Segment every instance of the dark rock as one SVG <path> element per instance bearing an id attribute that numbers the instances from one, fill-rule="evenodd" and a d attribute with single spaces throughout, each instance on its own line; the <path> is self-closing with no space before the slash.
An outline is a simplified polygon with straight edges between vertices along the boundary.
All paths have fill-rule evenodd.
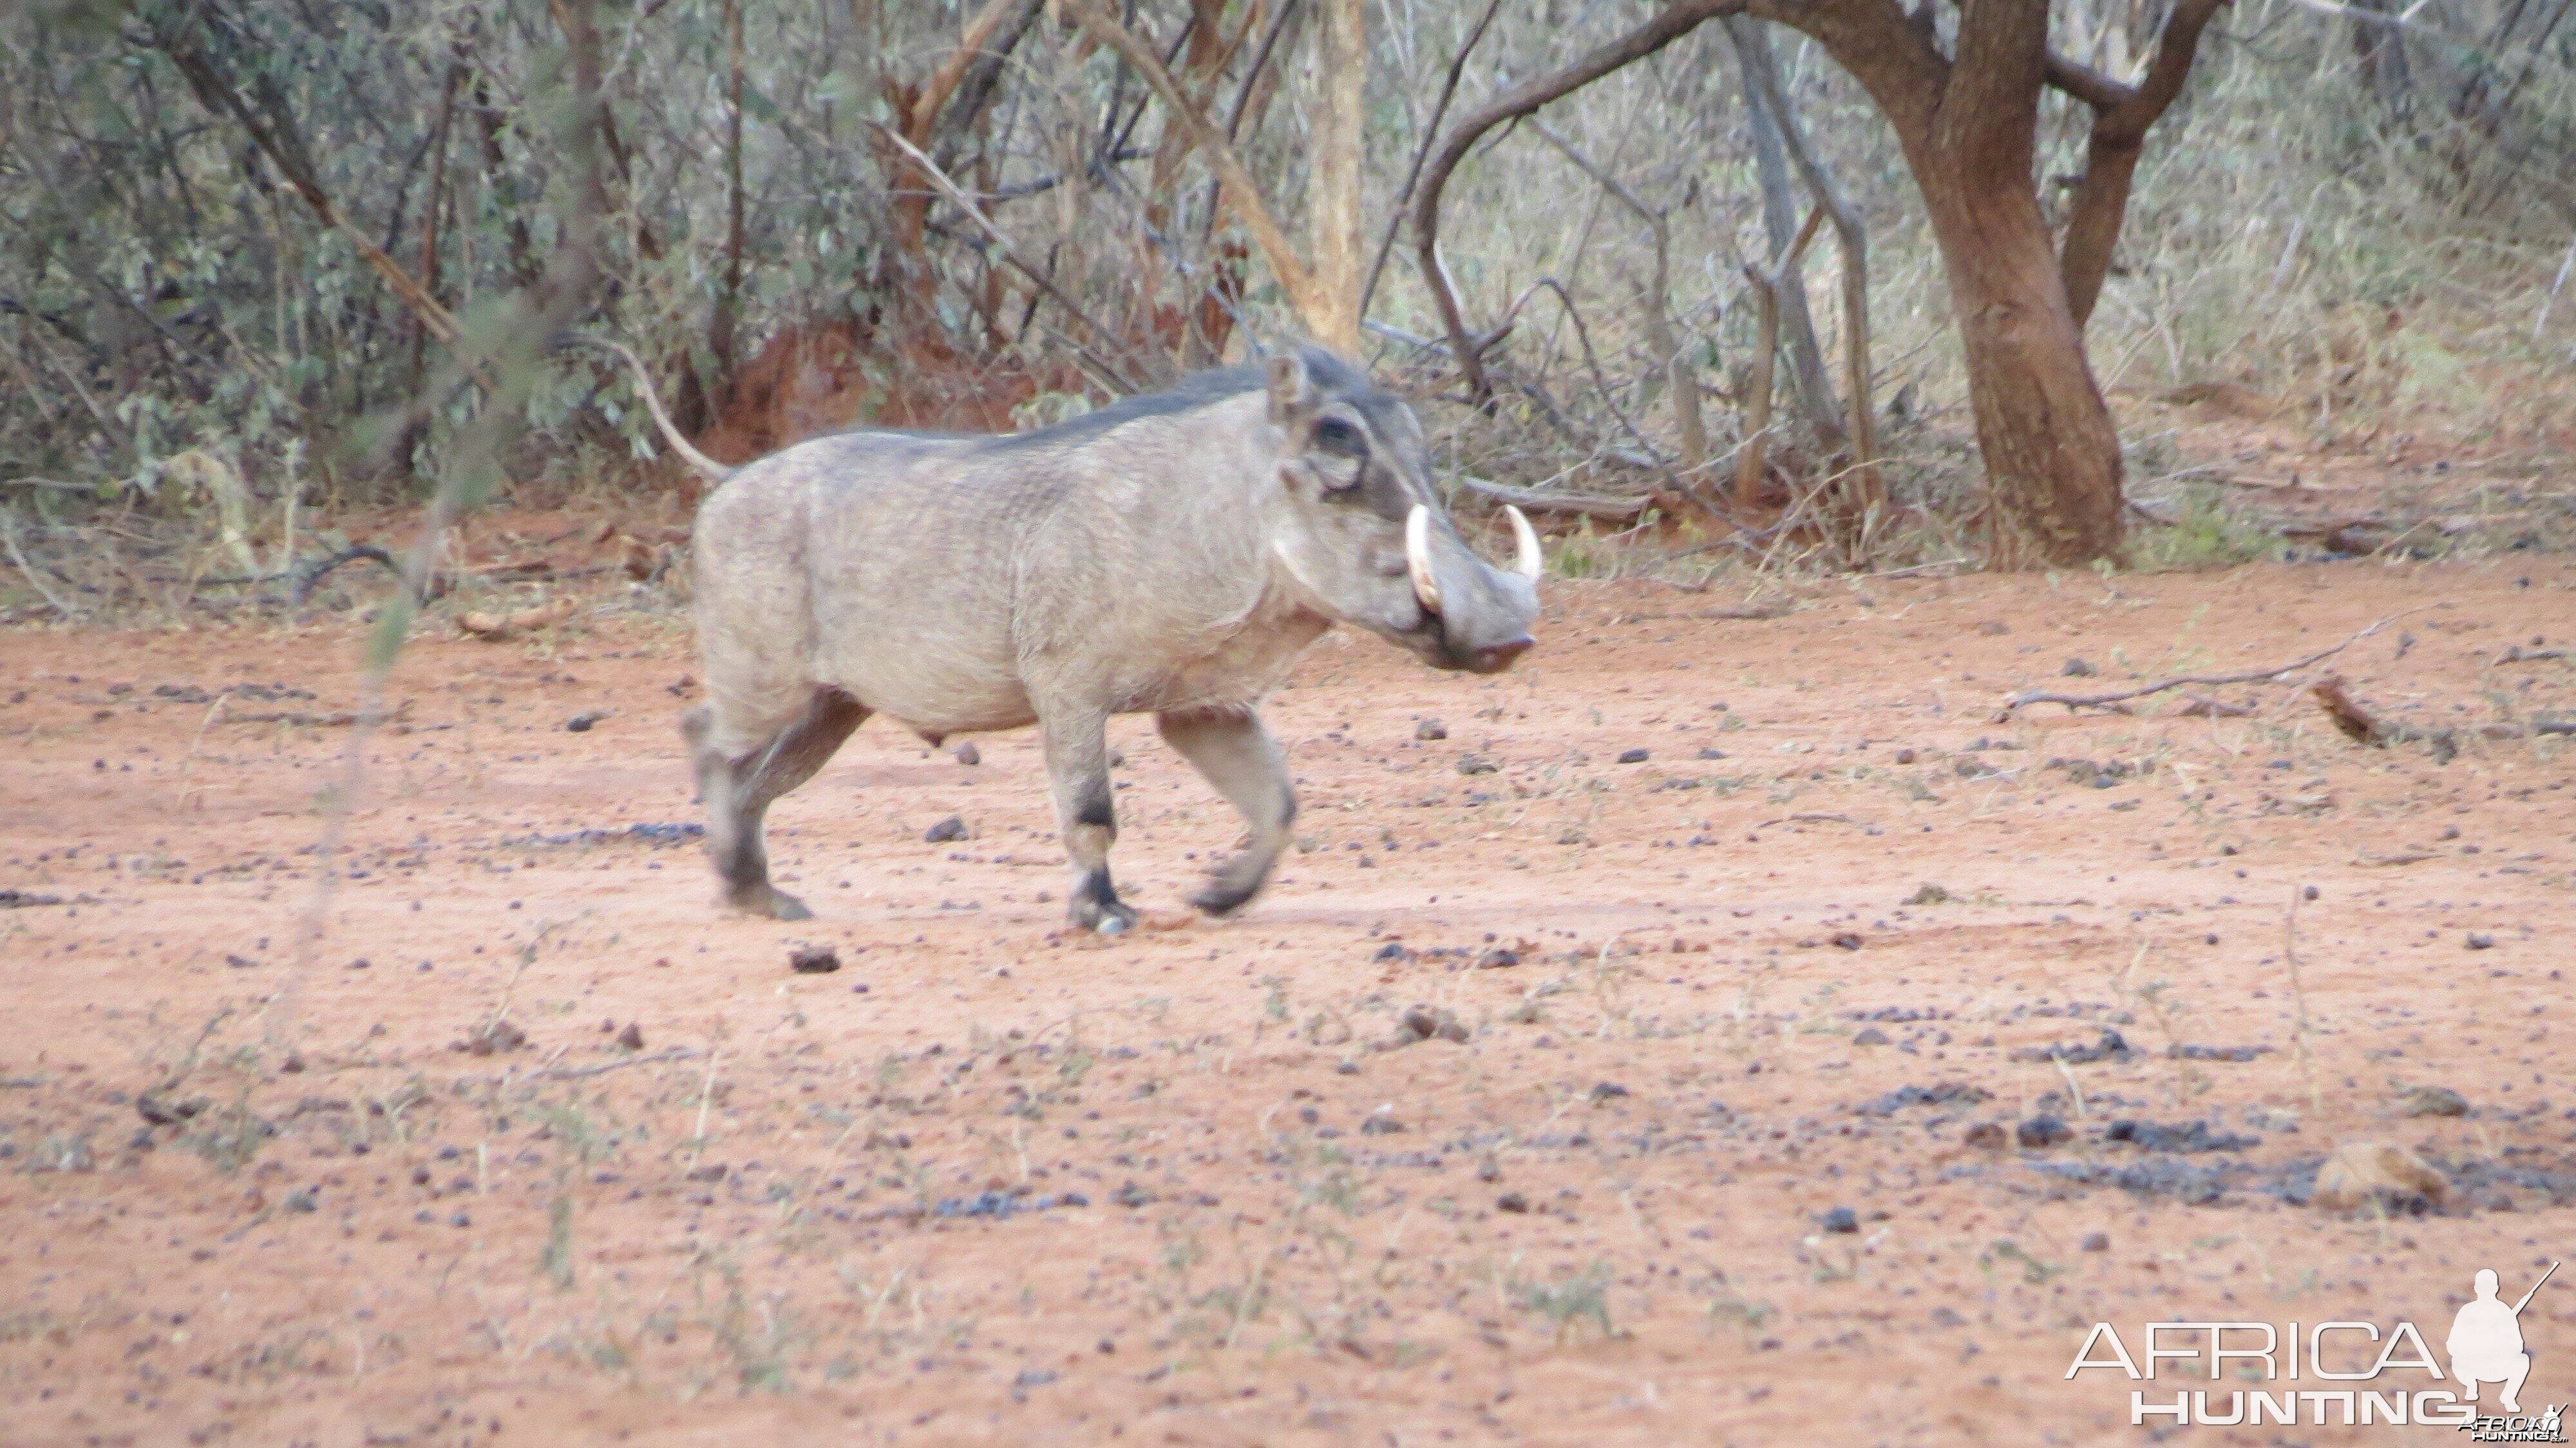
<path id="1" fill-rule="evenodd" d="M 1702 760 L 1721 760 L 1728 757 L 1724 751 L 1713 747 L 1704 747 L 1697 751 L 1695 758 Z"/>
<path id="2" fill-rule="evenodd" d="M 686 1173 L 686 1179 L 693 1182 L 709 1183 L 722 1181 L 726 1177 L 728 1168 L 725 1163 L 707 1163 L 693 1168 Z"/>
<path id="3" fill-rule="evenodd" d="M 564 726 L 567 731 L 577 733 L 590 731 L 596 724 L 608 717 L 604 711 L 586 710 L 569 717 Z"/>
<path id="4" fill-rule="evenodd" d="M 1428 742 L 1445 740 L 1448 736 L 1445 726 L 1437 719 L 1428 719 L 1420 722 L 1417 726 L 1414 737 L 1418 741 Z"/>
<path id="5" fill-rule="evenodd" d="M 2223 1047 L 2177 1043 L 2168 1047 L 2167 1056 L 2172 1059 L 2241 1062 L 2250 1061 L 2274 1049 L 2267 1046 L 2237 1046 Z"/>
<path id="6" fill-rule="evenodd" d="M 1991 1093 L 1981 1087 L 1965 1082 L 1947 1082 L 1930 1088 L 1908 1085 L 1857 1108 L 1861 1114 L 1881 1116 L 1890 1115 L 1897 1110 L 1920 1106 L 1974 1105 L 1990 1099 Z"/>
<path id="7" fill-rule="evenodd" d="M 980 750 L 970 741 L 960 743 L 953 752 L 957 763 L 963 766 L 973 767 L 981 764 Z"/>
<path id="8" fill-rule="evenodd" d="M 1131 1209 L 1138 1209 L 1157 1200 L 1156 1194 L 1129 1180 L 1111 1193 L 1110 1200 L 1113 1204 Z"/>
<path id="9" fill-rule="evenodd" d="M 1404 1011 L 1400 1018 L 1397 1045 L 1436 1038 L 1462 1044 L 1470 1038 L 1470 1031 L 1449 1009 L 1436 1009 L 1427 1005 L 1415 1004 Z"/>
<path id="10" fill-rule="evenodd" d="M 1462 756 L 1456 763 L 1456 772 L 1464 776 L 1475 776 L 1495 773 L 1497 768 L 1493 763 L 1473 754 Z"/>
<path id="11" fill-rule="evenodd" d="M 2418 1085 L 2406 1089 L 2400 1096 L 2408 1117 L 2465 1117 L 2469 1111 L 2469 1103 L 2462 1094 L 2450 1088 L 2438 1085 Z"/>
<path id="12" fill-rule="evenodd" d="M 2465 948 L 2472 951 L 2481 951 L 2493 948 L 2495 944 L 2495 938 L 2490 934 L 2471 932 L 2464 939 Z"/>
<path id="13" fill-rule="evenodd" d="M 968 828 L 960 816 L 951 816 L 930 827 L 923 836 L 924 841 L 935 844 L 962 840 L 968 838 Z"/>
<path id="14" fill-rule="evenodd" d="M 2087 1252 L 2106 1252 L 2110 1246 L 2110 1240 L 2107 1234 L 2099 1231 L 2085 1235 L 2080 1244 L 2080 1250 Z"/>
<path id="15" fill-rule="evenodd" d="M 1374 962 L 1393 963 L 1408 961 L 1414 958 L 1414 953 L 1400 943 L 1389 942 L 1378 949 L 1371 958 Z"/>
<path id="16" fill-rule="evenodd" d="M 1596 1104 L 1607 1100 L 1631 1097 L 1631 1092 L 1626 1086 L 1606 1080 L 1596 1084 L 1589 1093 L 1590 1100 Z"/>
<path id="17" fill-rule="evenodd" d="M 1523 1193 L 1515 1191 L 1503 1193 L 1497 1198 L 1496 1205 L 1497 1209 L 1503 1212 L 1513 1214 L 1526 1214 L 1530 1209 L 1529 1202 Z"/>
<path id="18" fill-rule="evenodd" d="M 2061 669 L 2061 677 L 2092 677 L 2098 674 L 2096 666 L 2081 657 L 2070 657 Z"/>
<path id="19" fill-rule="evenodd" d="M 1951 902 L 1955 898 L 1942 885 L 1925 881 L 1916 892 L 1901 903 L 1911 906 L 1933 905 Z"/>
<path id="20" fill-rule="evenodd" d="M 1909 747 L 1898 750 L 1895 756 L 1895 762 L 1900 765 L 1910 765 L 1916 762 L 1918 757 L 1916 750 Z"/>
<path id="21" fill-rule="evenodd" d="M 1480 952 L 1473 963 L 1476 969 L 1516 968 L 1522 962 L 1516 950 L 1500 947 L 1493 947 Z"/>
<path id="22" fill-rule="evenodd" d="M 1818 1219 L 1819 1225 L 1824 1232 L 1843 1234 L 1858 1233 L 1859 1221 L 1856 1213 L 1848 1206 L 1836 1206 L 1823 1213 Z"/>
<path id="23" fill-rule="evenodd" d="M 283 1201 L 284 1210 L 297 1213 L 312 1213 L 318 1211 L 318 1202 L 313 1188 L 302 1188 L 289 1193 Z"/>
<path id="24" fill-rule="evenodd" d="M 841 967 L 835 948 L 829 945 L 803 945 L 792 950 L 790 958 L 791 969 L 796 973 L 819 974 L 837 972 Z"/>
<path id="25" fill-rule="evenodd" d="M 1631 764 L 1647 762 L 1650 756 L 1649 751 L 1642 748 L 1631 748 L 1620 753 L 1617 758 L 1617 762 L 1623 764 Z"/>
<path id="26" fill-rule="evenodd" d="M 1852 1044 L 1856 1046 L 1881 1046 L 1890 1044 L 1890 1038 L 1885 1032 L 1874 1026 L 1864 1028 L 1853 1036 Z"/>
<path id="27" fill-rule="evenodd" d="M 2018 1125 L 2015 1134 L 2017 1142 L 2022 1148 L 2034 1150 L 2045 1149 L 2072 1139 L 2073 1133 L 2063 1121 L 2053 1116 L 2041 1115 L 2025 1120 Z"/>
<path id="28" fill-rule="evenodd" d="M 1829 937 L 1829 943 L 1837 948 L 1853 951 L 1861 949 L 1864 943 L 1863 937 L 1856 932 L 1844 931 L 1836 933 Z"/>
<path id="29" fill-rule="evenodd" d="M 2218 1151 L 2234 1152 L 2259 1145 L 2260 1138 L 2214 1131 L 2207 1120 L 2196 1120 L 2176 1125 L 2170 1125 L 2115 1119 L 2105 1131 L 2105 1141 L 2129 1143 L 2147 1151 L 2189 1154 Z"/>
<path id="30" fill-rule="evenodd" d="M 641 1051 L 646 1044 L 639 1024 L 631 1022 L 616 1036 L 616 1045 L 631 1051 Z"/>
<path id="31" fill-rule="evenodd" d="M 2090 1064 L 2103 1061 L 2127 1062 L 2134 1054 L 2118 1031 L 2105 1027 L 2096 1043 L 2079 1046 L 2055 1043 L 2045 1047 L 2023 1048 L 2012 1053 L 2012 1060 L 2043 1062 L 2054 1060 L 2070 1064 Z"/>

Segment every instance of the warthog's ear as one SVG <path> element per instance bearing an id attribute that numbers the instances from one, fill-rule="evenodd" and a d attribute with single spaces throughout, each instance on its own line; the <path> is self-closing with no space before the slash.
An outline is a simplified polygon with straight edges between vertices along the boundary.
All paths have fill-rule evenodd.
<path id="1" fill-rule="evenodd" d="M 1284 426 L 1299 413 L 1312 405 L 1315 395 L 1315 388 L 1304 358 L 1294 350 L 1271 357 L 1268 363 L 1268 420 L 1274 425 Z"/>

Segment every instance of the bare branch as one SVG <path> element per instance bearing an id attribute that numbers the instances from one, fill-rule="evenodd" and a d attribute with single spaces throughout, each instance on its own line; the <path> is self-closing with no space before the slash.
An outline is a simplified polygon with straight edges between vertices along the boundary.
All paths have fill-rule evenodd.
<path id="1" fill-rule="evenodd" d="M 2194 60 L 2199 36 L 2224 0 L 2180 0 L 2165 24 L 2147 74 L 2136 88 L 2118 87 L 2116 103 L 2105 109 L 2100 99 L 2069 90 L 2096 108 L 2084 179 L 2077 191 L 2060 255 L 2060 270 L 2072 317 L 2080 329 L 2088 320 L 2112 261 L 2123 222 L 2133 176 L 2146 133 L 2178 95 Z M 2070 79 L 2079 68 L 2052 62 L 2050 82 L 2061 83 L 2061 70 Z"/>
<path id="2" fill-rule="evenodd" d="M 1440 146 L 1415 199 L 1414 230 L 1419 266 L 1441 312 L 1451 347 L 1472 396 L 1480 405 L 1491 402 L 1492 390 L 1481 363 L 1481 346 L 1468 333 L 1453 289 L 1437 254 L 1439 203 L 1449 177 L 1475 143 L 1495 126 L 1532 113 L 1550 102 L 1656 52 L 1708 20 L 1741 9 L 1746 0 L 1674 0 L 1652 19 L 1624 36 L 1590 52 L 1567 68 L 1514 86 L 1461 121 Z"/>
<path id="3" fill-rule="evenodd" d="M 1217 172 L 1231 201 L 1305 325 L 1321 331 L 1325 317 L 1312 273 L 1271 214 L 1260 191 L 1226 136 L 1184 95 L 1152 48 L 1088 0 L 1064 0 L 1064 10 L 1087 32 L 1114 51 L 1147 82 Z"/>

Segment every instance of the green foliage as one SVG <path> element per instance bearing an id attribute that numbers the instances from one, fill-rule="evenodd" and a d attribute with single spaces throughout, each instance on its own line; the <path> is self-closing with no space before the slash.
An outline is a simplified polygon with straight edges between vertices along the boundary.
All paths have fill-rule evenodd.
<path id="1" fill-rule="evenodd" d="M 2172 527 L 2141 527 L 2134 533 L 2134 563 L 2143 571 L 2190 570 L 2230 566 L 2280 554 L 2285 541 L 2277 531 L 2231 507 L 2223 488 L 2199 483 L 2182 492 Z"/>

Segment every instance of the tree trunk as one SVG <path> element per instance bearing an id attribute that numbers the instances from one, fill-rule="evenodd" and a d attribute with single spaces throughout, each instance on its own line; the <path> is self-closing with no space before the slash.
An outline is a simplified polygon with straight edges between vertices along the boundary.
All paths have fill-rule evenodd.
<path id="1" fill-rule="evenodd" d="M 1783 118 L 1774 113 L 1769 99 L 1776 86 L 1767 29 L 1749 17 L 1729 16 L 1723 22 L 1738 60 L 1771 259 L 1785 255 L 1800 226 L 1801 217 L 1782 135 Z M 1782 269 L 1776 300 L 1789 355 L 1793 385 L 1813 430 L 1829 449 L 1843 445 L 1842 411 L 1828 376 L 1809 309 L 1803 273 L 1794 260 Z"/>
<path id="2" fill-rule="evenodd" d="M 1907 147 L 1940 246 L 1963 343 L 1977 436 L 1991 490 L 1993 567 L 2076 566 L 2115 553 L 2121 540 L 2121 455 L 2117 432 L 2085 355 L 2037 200 L 2026 180 L 2002 171 L 1990 185 L 1976 185 L 1977 169 L 1924 141 Z"/>
<path id="3" fill-rule="evenodd" d="M 1364 237 L 1361 223 L 1365 85 L 1368 57 L 1363 24 L 1364 0 L 1323 0 L 1316 64 L 1319 102 L 1313 123 L 1312 188 L 1309 248 L 1322 315 L 1318 319 L 1318 340 L 1345 357 L 1359 354 Z"/>

